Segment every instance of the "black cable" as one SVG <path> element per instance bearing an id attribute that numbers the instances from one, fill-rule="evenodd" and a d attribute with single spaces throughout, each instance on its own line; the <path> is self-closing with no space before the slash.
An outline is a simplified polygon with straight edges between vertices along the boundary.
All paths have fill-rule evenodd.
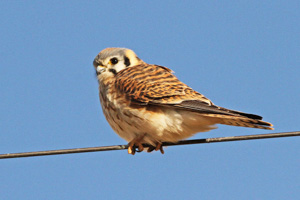
<path id="1" fill-rule="evenodd" d="M 287 137 L 300 136 L 300 131 L 295 131 L 297 132 L 287 132 L 267 134 L 254 135 L 236 136 L 228 137 L 210 138 L 202 139 L 188 140 L 180 141 L 176 143 L 164 142 L 163 141 L 162 146 L 170 146 L 183 145 L 198 144 L 213 143 L 222 142 L 235 141 L 246 140 L 265 139 L 272 138 Z M 70 149 L 52 150 L 42 151 L 30 152 L 16 153 L 0 154 L 0 159 L 14 158 L 27 157 L 39 156 L 54 155 L 62 154 L 81 153 L 87 152 L 106 151 L 119 150 L 123 150 L 128 148 L 128 145 L 115 145 L 113 146 L 105 146 L 97 147 L 79 148 Z M 149 145 L 145 144 L 144 147 L 149 147 Z"/>

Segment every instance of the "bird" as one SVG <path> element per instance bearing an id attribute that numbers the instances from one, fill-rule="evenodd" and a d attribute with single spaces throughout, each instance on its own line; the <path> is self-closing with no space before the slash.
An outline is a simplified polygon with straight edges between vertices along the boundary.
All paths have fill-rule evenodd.
<path id="1" fill-rule="evenodd" d="M 242 112 L 225 108 L 215 105 L 212 101 L 182 82 L 176 77 L 171 69 L 163 66 L 152 64 L 148 64 L 138 57 L 133 50 L 126 48 L 119 48 L 113 47 L 102 50 L 95 58 L 93 62 L 99 85 L 99 96 L 103 113 L 106 119 L 114 131 L 122 138 L 128 142 L 128 153 L 133 155 L 137 152 L 145 151 L 150 152 L 155 150 L 164 153 L 162 142 L 177 142 L 188 138 L 199 132 L 205 132 L 216 128 L 217 124 L 263 129 L 273 130 L 271 123 L 262 120 L 262 116 Z M 145 144 L 150 147 L 144 149 Z"/>

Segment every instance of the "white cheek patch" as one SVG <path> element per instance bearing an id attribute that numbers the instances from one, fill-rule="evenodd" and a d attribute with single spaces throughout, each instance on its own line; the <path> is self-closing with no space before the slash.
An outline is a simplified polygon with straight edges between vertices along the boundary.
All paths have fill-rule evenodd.
<path id="1" fill-rule="evenodd" d="M 116 65 L 115 64 L 113 68 L 117 71 L 115 72 L 118 72 L 126 68 L 126 67 L 123 62 L 124 61 L 119 61 Z"/>

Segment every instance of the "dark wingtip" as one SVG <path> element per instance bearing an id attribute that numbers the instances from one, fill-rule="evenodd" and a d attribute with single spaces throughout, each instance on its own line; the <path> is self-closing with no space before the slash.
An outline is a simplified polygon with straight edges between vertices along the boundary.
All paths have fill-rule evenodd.
<path id="1" fill-rule="evenodd" d="M 240 112 L 236 113 L 238 114 L 252 119 L 261 120 L 263 119 L 263 117 L 258 115 L 246 113 Z"/>
<path id="2" fill-rule="evenodd" d="M 224 110 L 232 114 L 235 114 L 249 118 L 257 120 L 262 120 L 263 118 L 264 117 L 254 114 L 252 114 L 239 111 L 227 109 L 222 107 L 218 107 L 222 110 Z"/>

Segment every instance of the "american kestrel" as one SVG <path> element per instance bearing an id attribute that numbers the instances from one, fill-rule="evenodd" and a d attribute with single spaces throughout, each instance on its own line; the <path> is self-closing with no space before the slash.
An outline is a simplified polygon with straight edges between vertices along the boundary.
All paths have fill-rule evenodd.
<path id="1" fill-rule="evenodd" d="M 157 65 L 148 64 L 141 60 L 132 50 L 125 48 L 106 48 L 99 53 L 95 58 L 93 64 L 96 70 L 97 77 L 99 84 L 99 92 L 100 100 L 103 112 L 112 129 L 121 137 L 129 142 L 128 147 L 128 153 L 134 155 L 136 150 L 143 151 L 144 149 L 142 144 L 148 144 L 152 147 L 147 151 L 160 150 L 163 154 L 162 142 L 176 142 L 190 137 L 199 132 L 204 132 L 216 128 L 214 124 L 224 124 L 229 125 L 272 130 L 272 124 L 268 122 L 262 121 L 262 117 L 254 114 L 250 114 L 224 108 L 215 105 L 210 100 L 177 79 L 169 68 Z"/>

